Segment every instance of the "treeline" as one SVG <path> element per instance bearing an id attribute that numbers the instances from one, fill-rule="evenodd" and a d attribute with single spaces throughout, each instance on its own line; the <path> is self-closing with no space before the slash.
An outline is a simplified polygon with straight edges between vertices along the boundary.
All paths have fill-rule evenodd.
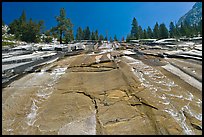
<path id="1" fill-rule="evenodd" d="M 81 27 L 78 27 L 76 35 L 76 40 L 80 41 L 81 40 L 94 40 L 98 41 L 97 40 L 101 41 L 102 40 L 106 40 L 106 41 L 108 40 L 107 36 L 104 37 L 101 33 L 99 36 L 98 30 L 92 31 L 91 32 L 88 26 L 83 30 Z M 109 39 L 111 41 L 118 41 L 117 37 L 115 34 L 114 38 L 113 40 L 111 36 Z"/>
<path id="2" fill-rule="evenodd" d="M 28 22 L 26 19 L 26 15 L 25 11 L 23 11 L 21 16 L 20 17 L 20 18 L 14 20 L 9 26 L 10 29 L 9 29 L 8 33 L 10 34 L 14 34 L 16 39 L 28 42 L 38 42 L 40 39 L 40 33 L 43 28 L 44 22 L 42 20 L 38 22 L 34 22 L 31 18 Z"/>
<path id="3" fill-rule="evenodd" d="M 36 43 L 41 41 L 41 38 L 42 34 L 45 34 L 45 38 L 43 38 L 43 42 L 50 42 L 52 41 L 52 37 L 60 39 L 59 40 L 61 44 L 64 40 L 65 44 L 74 39 L 73 30 L 73 24 L 72 24 L 70 19 L 68 18 L 66 18 L 66 13 L 64 8 L 60 9 L 60 15 L 56 17 L 57 25 L 57 26 L 50 29 L 51 30 L 44 31 L 45 26 L 44 25 L 44 21 L 40 20 L 39 22 L 34 22 L 32 19 L 32 17 L 28 22 L 26 19 L 26 14 L 24 10 L 21 15 L 20 18 L 16 19 L 11 23 L 7 26 L 9 26 L 9 30 L 8 33 L 10 34 L 14 34 L 15 38 L 26 42 L 32 42 Z"/>
<path id="4" fill-rule="evenodd" d="M 56 38 L 59 42 L 60 40 L 60 44 L 65 43 L 69 43 L 70 41 L 77 40 L 77 41 L 84 40 L 106 40 L 107 42 L 108 38 L 106 34 L 105 38 L 101 33 L 100 36 L 98 30 L 92 31 L 90 30 L 88 26 L 87 27 L 83 29 L 80 27 L 78 27 L 75 38 L 74 38 L 73 25 L 70 19 L 66 17 L 66 13 L 64 8 L 63 8 L 61 9 L 60 10 L 60 15 L 56 16 L 57 26 L 51 28 L 50 30 L 44 31 L 45 25 L 44 27 L 44 22 L 45 21 L 41 20 L 37 22 L 32 20 L 32 18 L 30 18 L 27 22 L 25 10 L 23 11 L 21 16 L 20 17 L 9 24 L 9 29 L 8 33 L 10 34 L 14 34 L 15 38 L 26 42 L 32 42 L 36 43 L 42 41 L 47 43 L 52 42 L 53 38 Z M 154 26 L 153 31 L 148 25 L 148 29 L 143 29 L 138 23 L 136 19 L 137 18 L 133 18 L 131 32 L 127 35 L 126 40 L 127 42 L 134 39 L 157 39 L 170 38 L 191 37 L 201 35 L 202 37 L 202 20 L 197 24 L 191 25 L 186 22 L 181 23 L 181 26 L 176 25 L 172 22 L 170 22 L 169 26 L 169 30 L 164 23 L 158 24 L 157 21 Z M 114 38 L 110 37 L 109 38 L 110 41 L 118 41 L 117 37 L 115 34 Z M 41 38 L 43 33 L 45 37 Z M 124 41 L 124 37 L 123 36 L 122 41 Z M 4 24 L 3 20 L 1 24 Z"/>
<path id="5" fill-rule="evenodd" d="M 73 25 L 70 19 L 66 17 L 66 12 L 64 8 L 63 8 L 61 9 L 60 10 L 60 15 L 56 16 L 57 26 L 53 27 L 49 30 L 44 31 L 45 26 L 44 25 L 44 21 L 40 20 L 39 22 L 34 22 L 31 18 L 28 22 L 26 19 L 26 15 L 25 11 L 23 11 L 21 16 L 17 19 L 16 19 L 8 25 L 9 29 L 8 33 L 10 34 L 14 34 L 14 35 L 17 40 L 21 40 L 27 42 L 32 42 L 36 43 L 42 41 L 47 43 L 52 42 L 53 38 L 57 38 L 57 40 L 61 43 L 59 44 L 66 43 L 67 43 L 74 40 L 74 39 L 79 41 L 82 40 L 108 40 L 107 36 L 104 37 L 101 33 L 99 36 L 98 30 L 92 31 L 90 30 L 88 26 L 83 30 L 80 26 L 77 30 L 77 32 L 75 38 L 74 37 L 73 29 Z M 117 39 L 116 34 L 113 39 L 117 41 Z M 4 25 L 3 19 L 2 21 L 2 25 Z M 112 40 L 111 36 L 109 40 Z"/>
<path id="6" fill-rule="evenodd" d="M 192 25 L 188 24 L 188 22 L 184 21 L 186 22 L 181 23 L 181 26 L 176 25 L 172 22 L 170 22 L 169 26 L 169 30 L 164 23 L 158 24 L 158 22 L 155 23 L 153 30 L 148 26 L 148 28 L 146 29 L 142 29 L 142 28 L 138 23 L 135 17 L 134 17 L 131 25 L 132 25 L 131 31 L 130 34 L 127 35 L 126 40 L 127 41 L 138 39 L 155 39 L 172 38 L 189 37 L 191 37 L 201 35 L 202 37 L 202 20 L 197 24 Z"/>

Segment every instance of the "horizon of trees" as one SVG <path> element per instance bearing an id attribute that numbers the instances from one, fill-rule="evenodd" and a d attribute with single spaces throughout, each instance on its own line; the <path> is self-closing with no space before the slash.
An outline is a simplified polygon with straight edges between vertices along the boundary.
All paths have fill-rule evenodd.
<path id="1" fill-rule="evenodd" d="M 25 11 L 23 11 L 21 16 L 17 19 L 16 19 L 11 23 L 9 25 L 9 29 L 8 33 L 10 34 L 14 34 L 14 35 L 17 40 L 21 40 L 27 42 L 38 42 L 40 39 L 40 34 L 41 32 L 44 28 L 44 21 L 40 20 L 39 22 L 34 22 L 31 17 L 27 22 L 26 15 Z"/>
<path id="2" fill-rule="evenodd" d="M 94 40 L 99 41 L 104 40 L 108 40 L 107 36 L 104 37 L 102 34 L 99 34 L 98 30 L 90 30 L 89 26 L 87 26 L 83 29 L 80 27 L 78 27 L 76 33 L 75 38 L 74 35 L 73 26 L 74 26 L 69 18 L 66 18 L 66 12 L 64 8 L 62 8 L 61 7 L 59 16 L 56 16 L 57 26 L 53 27 L 49 30 L 44 31 L 45 25 L 44 27 L 44 22 L 45 21 L 41 20 L 37 22 L 32 20 L 32 18 L 31 17 L 29 21 L 27 21 L 25 11 L 23 11 L 21 16 L 17 19 L 16 19 L 8 25 L 9 29 L 8 33 L 10 34 L 14 34 L 14 35 L 17 40 L 21 40 L 27 42 L 34 42 L 36 43 L 40 41 L 40 37 L 43 33 L 47 37 L 43 39 L 43 42 L 47 42 L 47 43 L 52 41 L 52 37 L 57 38 L 61 45 L 63 43 L 68 43 L 74 40 L 80 41 L 83 40 Z M 156 22 L 153 29 L 149 26 L 148 25 L 147 29 L 143 29 L 138 23 L 135 17 L 134 17 L 132 21 L 132 27 L 130 33 L 127 35 L 126 40 L 127 42 L 134 39 L 157 39 L 170 38 L 191 37 L 201 35 L 202 37 L 202 20 L 197 24 L 192 25 L 192 26 L 186 22 L 182 22 L 180 26 L 176 25 L 176 22 L 175 24 L 171 21 L 168 27 L 170 29 L 167 29 L 167 27 L 164 23 L 158 24 L 160 23 Z M 116 34 L 115 34 L 113 38 L 109 37 L 110 42 L 111 41 L 118 41 Z M 125 37 L 122 37 L 121 41 L 124 41 Z M 2 21 L 2 25 L 4 25 L 5 24 L 3 20 Z"/>
<path id="3" fill-rule="evenodd" d="M 132 21 L 132 27 L 130 32 L 131 33 L 127 35 L 126 40 L 127 41 L 141 39 L 157 39 L 172 38 L 189 37 L 191 37 L 201 35 L 202 37 L 202 19 L 197 25 L 195 24 L 191 26 L 187 21 L 182 22 L 181 25 L 181 26 L 176 25 L 171 21 L 169 25 L 169 30 L 164 23 L 158 24 L 158 22 L 155 23 L 153 30 L 148 25 L 147 29 L 142 29 L 142 28 L 138 23 L 135 17 L 134 17 Z"/>
<path id="4" fill-rule="evenodd" d="M 34 22 L 31 18 L 28 22 L 26 19 L 26 15 L 25 11 L 23 11 L 21 16 L 17 19 L 16 19 L 7 26 L 10 28 L 8 32 L 10 34 L 14 34 L 14 35 L 17 40 L 21 40 L 27 42 L 32 42 L 36 43 L 41 41 L 40 40 L 43 33 L 42 42 L 48 43 L 52 41 L 52 37 L 57 38 L 60 43 L 61 44 L 70 42 L 75 39 L 76 40 L 80 41 L 81 40 L 95 40 L 99 41 L 104 40 L 108 40 L 107 36 L 104 37 L 103 34 L 99 34 L 98 30 L 92 31 L 89 28 L 89 26 L 83 29 L 80 27 L 78 27 L 75 38 L 73 32 L 73 25 L 70 19 L 66 17 L 66 12 L 64 8 L 62 8 L 61 7 L 59 16 L 56 16 L 57 26 L 53 27 L 50 29 L 45 31 L 44 21 L 40 20 L 39 22 Z M 118 41 L 116 34 L 114 37 L 114 41 Z M 2 19 L 2 25 L 5 25 L 4 21 Z M 113 41 L 112 38 L 109 40 Z"/>

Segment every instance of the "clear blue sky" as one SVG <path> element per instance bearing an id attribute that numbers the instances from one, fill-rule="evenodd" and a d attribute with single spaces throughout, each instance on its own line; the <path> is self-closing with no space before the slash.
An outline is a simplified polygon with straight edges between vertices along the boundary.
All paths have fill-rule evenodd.
<path id="1" fill-rule="evenodd" d="M 57 23 L 54 16 L 58 16 L 60 8 L 65 8 L 67 15 L 71 20 L 74 25 L 74 34 L 76 34 L 76 30 L 80 25 L 83 29 L 84 27 L 89 26 L 91 30 L 98 29 L 99 33 L 105 35 L 108 30 L 108 39 L 111 35 L 112 39 L 116 33 L 119 40 L 124 36 L 125 38 L 131 29 L 131 23 L 134 16 L 137 20 L 139 25 L 141 25 L 143 29 L 149 27 L 153 28 L 156 22 L 161 23 L 165 23 L 168 28 L 170 21 L 178 21 L 178 19 L 191 9 L 195 2 L 2 2 L 2 17 L 5 23 L 7 24 L 11 23 L 14 19 L 19 18 L 23 10 L 26 10 L 27 19 L 40 20 L 44 20 L 46 29 L 50 29 L 52 26 L 56 26 Z"/>

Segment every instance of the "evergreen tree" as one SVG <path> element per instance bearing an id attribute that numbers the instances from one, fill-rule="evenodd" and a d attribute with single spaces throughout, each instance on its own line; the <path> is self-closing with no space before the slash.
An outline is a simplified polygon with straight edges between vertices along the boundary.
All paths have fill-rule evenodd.
<path id="1" fill-rule="evenodd" d="M 167 38 L 168 38 L 168 30 L 163 22 L 161 25 L 160 23 L 159 30 L 159 37 L 160 39 Z"/>
<path id="2" fill-rule="evenodd" d="M 147 32 L 147 37 L 151 39 L 153 38 L 153 34 L 152 30 L 148 25 Z"/>
<path id="3" fill-rule="evenodd" d="M 65 43 L 68 43 L 74 40 L 74 37 L 73 30 L 71 29 L 65 32 Z"/>
<path id="4" fill-rule="evenodd" d="M 68 18 L 66 18 L 66 13 L 64 8 L 63 8 L 61 9 L 60 10 L 60 15 L 56 17 L 56 19 L 58 23 L 59 24 L 55 27 L 54 28 L 55 32 L 56 31 L 60 38 L 60 44 L 62 44 L 63 35 L 64 36 L 66 35 L 64 34 L 69 34 L 71 32 L 73 25 L 71 22 L 72 21 Z"/>
<path id="5" fill-rule="evenodd" d="M 40 41 L 40 34 L 41 26 L 43 25 L 42 23 L 44 22 L 41 22 L 37 23 L 32 21 L 32 19 L 30 19 L 28 23 L 26 23 L 23 27 L 22 25 L 23 30 L 22 28 L 21 39 L 22 41 L 31 42 L 32 42 L 36 43 Z"/>
<path id="6" fill-rule="evenodd" d="M 8 33 L 11 34 L 15 34 L 15 38 L 18 39 L 19 39 L 20 35 L 19 27 L 20 27 L 19 23 L 20 25 L 19 20 L 15 19 L 14 21 L 9 24 L 10 31 L 9 29 Z"/>
<path id="7" fill-rule="evenodd" d="M 56 30 L 55 27 L 52 27 L 50 30 L 51 36 L 55 38 L 59 39 L 58 34 L 55 30 Z"/>
<path id="8" fill-rule="evenodd" d="M 148 37 L 146 30 L 144 28 L 143 33 L 143 39 L 147 39 Z"/>
<path id="9" fill-rule="evenodd" d="M 144 38 L 143 33 L 144 35 L 142 27 L 140 25 L 138 28 L 138 37 L 139 39 L 143 39 Z"/>
<path id="10" fill-rule="evenodd" d="M 10 30 L 9 31 L 10 34 L 14 34 L 16 39 L 17 39 L 27 42 L 39 42 L 40 40 L 40 34 L 42 31 L 44 24 L 44 22 L 42 21 L 37 22 L 33 22 L 31 18 L 27 23 L 26 18 L 26 14 L 24 10 L 22 13 L 22 14 L 19 19 L 16 19 L 10 24 L 9 25 Z"/>
<path id="11" fill-rule="evenodd" d="M 132 24 L 131 35 L 134 39 L 138 39 L 139 38 L 138 31 L 138 23 L 135 17 L 134 16 L 131 26 Z"/>
<path id="12" fill-rule="evenodd" d="M 169 28 L 169 32 L 170 38 L 174 38 L 176 34 L 176 29 L 173 22 L 170 22 Z"/>
<path id="13" fill-rule="evenodd" d="M 178 26 L 179 25 L 176 25 L 175 30 L 175 37 L 178 38 L 182 35 L 180 35 L 180 30 Z"/>
<path id="14" fill-rule="evenodd" d="M 183 26 L 185 30 L 186 35 L 185 33 L 185 35 L 188 37 L 192 36 L 191 35 L 191 28 L 188 22 L 185 20 Z"/>
<path id="15" fill-rule="evenodd" d="M 15 19 L 9 26 L 10 29 L 8 33 L 16 35 L 15 36 L 15 38 L 21 40 L 22 35 L 23 31 L 26 31 L 25 28 L 27 24 L 26 23 L 26 15 L 25 11 L 23 11 L 20 17 L 18 18 L 20 19 Z"/>
<path id="16" fill-rule="evenodd" d="M 130 40 L 132 40 L 131 34 L 128 34 L 126 38 L 126 42 L 130 42 Z"/>
<path id="17" fill-rule="evenodd" d="M 91 40 L 96 40 L 95 33 L 93 31 L 91 34 Z"/>
<path id="18" fill-rule="evenodd" d="M 113 42 L 113 40 L 111 36 L 109 39 L 110 42 Z"/>
<path id="19" fill-rule="evenodd" d="M 76 40 L 77 40 L 81 41 L 83 38 L 83 31 L 81 27 L 78 27 L 76 35 Z"/>
<path id="20" fill-rule="evenodd" d="M 190 33 L 191 31 L 190 36 L 193 37 L 198 35 L 198 31 L 197 26 L 196 24 L 192 24 L 194 25 L 190 26 Z"/>
<path id="21" fill-rule="evenodd" d="M 84 40 L 90 40 L 91 36 L 91 33 L 89 27 L 87 26 L 84 30 Z"/>
<path id="22" fill-rule="evenodd" d="M 50 30 L 46 30 L 48 31 L 44 31 L 46 32 L 44 33 L 46 37 L 45 39 L 43 36 L 43 42 L 48 43 L 52 42 L 51 31 Z"/>
<path id="23" fill-rule="evenodd" d="M 124 39 L 124 35 L 121 40 L 123 43 Z"/>
<path id="24" fill-rule="evenodd" d="M 104 39 L 105 41 L 109 40 L 107 38 L 107 35 Z"/>
<path id="25" fill-rule="evenodd" d="M 97 29 L 95 32 L 95 39 L 98 40 L 99 40 L 98 31 Z"/>
<path id="26" fill-rule="evenodd" d="M 104 36 L 101 34 L 100 33 L 99 39 L 100 41 L 104 40 Z"/>
<path id="27" fill-rule="evenodd" d="M 118 41 L 117 38 L 116 34 L 115 36 L 114 34 L 114 41 Z"/>
<path id="28" fill-rule="evenodd" d="M 186 36 L 187 32 L 186 31 L 186 27 L 185 27 L 183 22 L 182 21 L 179 31 L 181 35 L 182 36 Z"/>
<path id="29" fill-rule="evenodd" d="M 153 37 L 156 39 L 160 38 L 159 37 L 159 26 L 157 22 L 156 23 L 153 30 Z"/>

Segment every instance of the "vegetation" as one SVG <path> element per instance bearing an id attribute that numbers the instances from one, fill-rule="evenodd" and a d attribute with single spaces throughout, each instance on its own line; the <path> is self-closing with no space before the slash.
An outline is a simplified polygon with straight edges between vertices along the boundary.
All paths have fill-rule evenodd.
<path id="1" fill-rule="evenodd" d="M 27 42 L 38 42 L 40 41 L 39 36 L 40 36 L 40 32 L 43 28 L 44 21 L 43 23 L 43 21 L 35 22 L 31 20 L 33 19 L 30 19 L 27 23 L 26 18 L 26 14 L 24 10 L 22 13 L 22 14 L 19 19 L 15 19 L 9 26 L 10 30 L 9 29 L 8 33 L 13 34 L 14 34 L 16 39 L 19 40 L 21 40 Z"/>
<path id="2" fill-rule="evenodd" d="M 187 21 L 181 23 L 181 26 L 176 25 L 175 26 L 173 22 L 170 22 L 169 27 L 169 31 L 167 28 L 165 24 L 164 23 L 158 24 L 158 22 L 154 25 L 153 32 L 152 29 L 148 26 L 147 30 L 142 28 L 138 23 L 135 17 L 134 17 L 132 21 L 132 28 L 130 34 L 127 35 L 126 40 L 128 43 L 130 40 L 145 39 L 157 39 L 172 38 L 189 37 L 191 37 L 201 35 L 202 37 L 202 19 L 198 24 L 190 25 L 186 22 Z"/>
<path id="3" fill-rule="evenodd" d="M 2 46 L 14 46 L 16 44 L 13 42 L 8 42 L 2 41 Z"/>
<path id="4" fill-rule="evenodd" d="M 14 34 L 14 37 L 8 38 L 10 37 L 6 37 L 3 39 L 8 40 L 13 40 L 15 39 L 27 42 L 34 42 L 36 43 L 41 41 L 41 38 L 43 38 L 43 40 L 42 41 L 47 43 L 52 42 L 53 37 L 58 39 L 60 42 L 60 44 L 65 43 L 69 43 L 69 42 L 74 40 L 73 24 L 72 23 L 70 19 L 66 17 L 66 12 L 64 8 L 60 9 L 60 15 L 56 17 L 57 24 L 58 25 L 44 32 L 44 21 L 41 20 L 37 22 L 32 20 L 32 18 L 27 21 L 25 11 L 23 11 L 20 17 L 9 24 L 9 28 L 6 33 L 10 34 Z M 134 17 L 131 24 L 132 28 L 131 29 L 130 34 L 127 35 L 126 40 L 128 43 L 130 40 L 145 39 L 157 39 L 170 38 L 191 37 L 201 35 L 202 37 L 202 19 L 198 24 L 190 25 L 186 22 L 187 21 L 182 22 L 180 26 L 176 25 L 172 22 L 170 22 L 169 26 L 169 30 L 164 23 L 158 24 L 160 23 L 156 22 L 152 30 L 148 25 L 147 29 L 143 29 L 138 23 L 135 17 Z M 79 26 L 76 33 L 75 39 L 79 41 L 84 40 L 95 40 L 99 41 L 104 40 L 108 40 L 107 35 L 107 33 L 105 38 L 101 33 L 99 36 L 98 30 L 93 31 L 92 29 L 91 31 L 88 25 L 87 27 L 83 29 Z M 110 41 L 118 41 L 118 40 L 115 34 L 112 40 L 112 37 L 109 38 Z M 4 21 L 2 19 L 2 25 L 5 25 Z M 4 30 L 2 28 L 2 34 L 5 34 Z M 43 32 L 45 37 L 42 37 Z M 124 38 L 123 36 L 122 40 L 123 42 Z"/>
<path id="5" fill-rule="evenodd" d="M 60 10 L 60 15 L 56 17 L 57 22 L 58 22 L 57 26 L 52 28 L 51 32 L 55 33 L 56 36 L 56 33 L 59 37 L 60 43 L 61 45 L 62 43 L 63 38 L 65 38 L 65 42 L 67 43 L 72 40 L 74 39 L 72 27 L 73 27 L 73 24 L 72 24 L 70 19 L 68 18 L 66 18 L 66 12 L 64 8 L 63 8 L 61 9 Z"/>
<path id="6" fill-rule="evenodd" d="M 118 41 L 116 34 L 115 36 L 114 34 L 114 41 Z"/>

